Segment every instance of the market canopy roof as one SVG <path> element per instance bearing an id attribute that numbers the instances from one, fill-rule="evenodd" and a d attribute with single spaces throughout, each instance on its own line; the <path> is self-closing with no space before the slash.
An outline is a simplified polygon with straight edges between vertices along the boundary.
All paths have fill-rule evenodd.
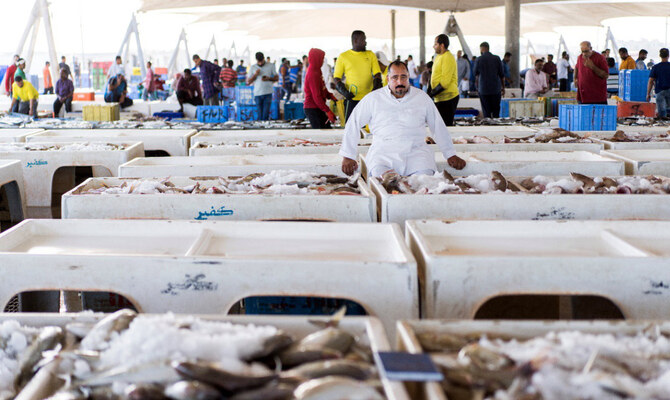
<path id="1" fill-rule="evenodd" d="M 228 30 L 245 31 L 249 34 L 266 39 L 274 39 L 308 37 L 345 36 L 354 29 L 363 29 L 370 38 L 391 38 L 389 9 L 379 8 L 359 8 L 350 4 L 349 6 L 339 5 L 335 8 L 323 8 L 270 11 L 234 11 L 220 12 L 193 8 L 183 12 L 198 16 L 195 22 L 225 22 Z M 670 15 L 670 2 L 619 2 L 615 3 L 602 1 L 585 3 L 567 2 L 546 2 L 534 4 L 526 4 L 521 7 L 521 33 L 542 32 L 549 32 L 560 26 L 599 26 L 604 19 L 624 17 Z M 457 15 L 457 20 L 465 35 L 479 35 L 500 36 L 504 35 L 504 7 L 492 7 L 464 12 Z M 400 7 L 396 12 L 396 37 L 407 37 L 418 36 L 418 21 L 416 10 Z M 426 33 L 430 36 L 443 31 L 448 19 L 448 14 L 428 11 L 426 15 Z M 210 3 L 210 0 L 170 0 L 162 2 L 169 6 L 175 2 L 180 5 Z M 436 3 L 431 1 L 416 1 L 421 4 Z M 218 4 L 234 2 L 218 0 Z M 146 6 L 155 0 L 145 0 Z M 383 0 L 387 3 L 395 2 L 390 0 Z M 480 3 L 495 3 L 490 1 Z M 372 2 L 367 0 L 361 2 Z"/>

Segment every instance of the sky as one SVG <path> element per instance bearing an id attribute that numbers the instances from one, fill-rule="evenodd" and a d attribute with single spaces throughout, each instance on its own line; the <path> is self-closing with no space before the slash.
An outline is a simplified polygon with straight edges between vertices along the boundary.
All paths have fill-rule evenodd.
<path id="1" fill-rule="evenodd" d="M 266 54 L 275 59 L 285 56 L 296 57 L 306 53 L 307 49 L 317 46 L 325 50 L 329 59 L 350 47 L 348 31 L 340 37 L 325 37 L 284 40 L 261 40 L 242 31 L 226 31 L 225 23 L 193 23 L 195 18 L 187 14 L 153 12 L 138 14 L 140 34 L 143 50 L 156 66 L 166 65 L 176 45 L 181 29 L 185 27 L 188 37 L 189 52 L 204 55 L 214 31 L 220 56 L 225 57 L 234 41 L 239 56 L 248 45 L 252 54 L 259 49 L 265 49 Z M 116 0 L 112 2 L 100 0 L 50 0 L 50 6 L 55 41 L 59 55 L 65 55 L 70 59 L 83 55 L 95 61 L 111 60 L 118 51 L 133 12 L 141 6 L 141 0 Z M 604 21 L 602 27 L 559 27 L 552 32 L 527 34 L 522 37 L 521 44 L 522 54 L 526 52 L 529 40 L 536 53 L 555 53 L 562 34 L 571 53 L 576 55 L 579 42 L 586 39 L 592 41 L 595 49 L 605 49 L 606 26 L 610 26 L 619 46 L 626 46 L 634 56 L 641 47 L 648 49 L 651 59 L 657 59 L 658 50 L 667 44 L 668 17 L 625 17 Z M 0 65 L 7 64 L 16 49 L 29 17 L 33 1 L 0 0 L 1 10 L 12 10 L 13 18 L 5 18 L 0 26 Z M 41 26 L 36 46 L 36 55 L 31 72 L 36 73 L 42 66 L 47 57 L 47 48 L 43 26 Z M 419 37 L 397 37 L 396 48 L 401 55 L 418 54 Z M 486 40 L 490 42 L 494 53 L 502 54 L 504 50 L 504 38 L 469 35 L 465 32 L 471 48 L 475 48 L 477 43 Z M 368 48 L 372 50 L 385 50 L 390 53 L 390 38 L 368 38 Z M 268 5 L 254 5 L 241 8 L 235 5 L 230 9 L 243 10 L 268 9 Z M 178 67 L 183 69 L 188 61 L 181 48 L 178 54 Z M 426 54 L 431 55 L 433 50 L 428 42 Z M 459 49 L 458 41 L 454 40 L 453 52 Z M 295 8 L 295 4 L 273 6 Z M 299 8 L 314 7 L 303 3 Z M 520 60 L 523 68 L 527 58 Z M 135 53 L 134 41 L 130 53 Z"/>

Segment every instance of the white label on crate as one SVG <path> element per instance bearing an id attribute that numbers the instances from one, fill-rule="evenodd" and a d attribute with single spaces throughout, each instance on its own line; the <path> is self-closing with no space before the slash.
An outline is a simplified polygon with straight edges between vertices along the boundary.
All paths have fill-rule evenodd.
<path id="1" fill-rule="evenodd" d="M 222 206 L 217 209 L 213 206 L 209 210 L 203 211 L 199 211 L 197 216 L 193 219 L 198 220 L 207 220 L 212 217 L 231 216 L 234 214 L 234 211 L 225 209 L 225 206 Z"/>

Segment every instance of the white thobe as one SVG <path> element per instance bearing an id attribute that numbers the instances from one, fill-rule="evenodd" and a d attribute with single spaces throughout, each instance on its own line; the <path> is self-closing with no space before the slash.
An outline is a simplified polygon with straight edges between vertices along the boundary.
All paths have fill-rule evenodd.
<path id="1" fill-rule="evenodd" d="M 426 170 L 437 171 L 434 151 L 425 143 L 427 125 L 430 129 L 433 138 L 446 159 L 456 155 L 450 135 L 432 99 L 422 90 L 412 87 L 404 97 L 396 98 L 387 86 L 369 93 L 358 103 L 346 123 L 342 144 L 339 155 L 355 160 L 358 154 L 357 148 L 360 138 L 360 129 L 369 124 L 373 140 L 365 159 L 369 172 L 392 170 L 403 176 Z"/>

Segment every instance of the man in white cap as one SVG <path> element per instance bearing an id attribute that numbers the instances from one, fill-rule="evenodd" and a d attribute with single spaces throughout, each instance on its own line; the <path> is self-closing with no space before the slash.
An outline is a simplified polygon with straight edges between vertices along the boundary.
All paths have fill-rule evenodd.
<path id="1" fill-rule="evenodd" d="M 376 55 L 381 72 L 382 76 L 382 83 L 383 87 L 388 85 L 388 80 L 387 76 L 388 68 L 390 64 L 390 62 L 386 55 L 383 51 L 378 51 L 374 54 Z"/>
<path id="2" fill-rule="evenodd" d="M 457 156 L 445 124 L 431 98 L 421 90 L 410 85 L 408 68 L 403 61 L 393 61 L 388 68 L 388 86 L 375 90 L 362 99 L 354 110 L 346 124 L 340 154 L 343 158 L 342 171 L 348 175 L 352 175 L 358 167 L 356 160 L 358 153 L 357 148 L 360 138 L 360 130 L 364 125 L 369 125 L 373 139 L 372 144 L 366 156 L 366 162 L 369 174 L 375 178 L 395 174 L 406 176 L 417 174 L 433 174 L 437 169 L 435 161 L 435 152 L 425 142 L 426 126 L 428 126 L 436 143 L 450 166 L 459 170 L 465 167 L 466 162 Z"/>

